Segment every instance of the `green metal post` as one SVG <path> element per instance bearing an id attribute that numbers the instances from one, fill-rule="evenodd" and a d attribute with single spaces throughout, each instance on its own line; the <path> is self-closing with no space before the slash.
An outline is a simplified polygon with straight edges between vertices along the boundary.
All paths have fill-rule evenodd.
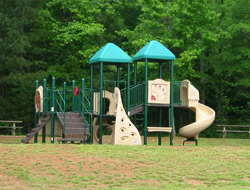
<path id="1" fill-rule="evenodd" d="M 102 111 L 103 113 L 103 104 L 102 106 L 103 102 L 103 62 L 101 62 L 100 73 L 100 111 L 99 115 L 100 113 L 99 118 L 99 144 L 102 144 L 102 122 L 103 118 L 101 117 L 103 117 L 102 113 L 103 115 Z"/>
<path id="2" fill-rule="evenodd" d="M 170 105 L 170 127 L 172 127 L 172 130 L 170 136 L 170 145 L 173 145 L 173 141 L 174 129 L 174 124 L 173 126 L 174 120 L 174 110 L 173 103 L 174 91 L 173 93 L 174 87 L 174 61 L 171 61 L 171 79 L 170 94 L 170 102 L 171 100 Z"/>
<path id="3" fill-rule="evenodd" d="M 52 80 L 51 95 L 51 143 L 54 143 L 54 132 L 55 116 L 55 77 L 53 77 Z"/>
<path id="4" fill-rule="evenodd" d="M 162 109 L 160 106 L 159 111 L 159 127 L 162 127 Z M 161 145 L 162 143 L 162 134 L 160 131 L 158 134 L 158 145 Z M 159 78 L 162 79 L 162 64 L 160 61 L 159 66 Z"/>
<path id="5" fill-rule="evenodd" d="M 38 116 L 39 113 L 39 111 L 37 115 L 36 111 L 35 109 L 35 117 L 34 126 L 36 129 L 38 120 L 39 114 Z M 36 91 L 39 85 L 38 79 L 37 81 L 36 79 L 35 86 L 35 91 Z M 34 138 L 34 143 L 37 143 L 37 133 Z"/>
<path id="6" fill-rule="evenodd" d="M 120 87 L 120 82 L 119 84 L 120 78 L 120 65 L 117 65 L 117 85 L 116 85 L 119 89 Z"/>
<path id="7" fill-rule="evenodd" d="M 81 97 L 80 96 L 81 100 L 81 111 L 84 116 L 84 110 L 85 112 L 84 107 L 84 96 L 85 82 L 84 78 L 82 78 L 81 85 L 81 95 L 80 93 Z M 84 130 L 84 142 L 85 144 L 86 134 L 86 127 L 87 127 L 85 123 Z"/>
<path id="8" fill-rule="evenodd" d="M 131 66 L 129 62 L 127 68 L 128 69 L 127 72 L 127 111 L 129 117 L 130 115 L 130 78 Z"/>
<path id="9" fill-rule="evenodd" d="M 134 85 L 138 84 L 137 83 L 137 62 L 134 62 Z"/>
<path id="10" fill-rule="evenodd" d="M 134 87 L 137 83 L 137 63 L 135 60 L 134 65 Z M 134 123 L 136 127 L 137 124 L 137 117 L 135 113 L 134 118 Z M 133 94 L 138 96 L 140 94 L 137 93 L 135 93 Z M 135 98 L 139 98 L 137 97 L 132 97 Z"/>
<path id="11" fill-rule="evenodd" d="M 42 113 L 43 119 L 44 119 L 46 115 L 45 110 L 46 109 L 45 100 L 47 100 L 46 93 L 46 87 L 47 89 L 46 84 L 46 79 L 44 79 L 43 84 L 43 115 Z M 46 141 L 46 127 L 47 126 L 43 127 L 42 132 L 42 143 L 45 143 Z"/>
<path id="12" fill-rule="evenodd" d="M 94 94 L 93 85 L 94 70 L 93 67 L 95 65 L 91 64 L 91 69 L 90 88 L 91 88 L 90 91 L 90 110 L 93 114 L 93 92 Z M 91 123 L 90 132 L 90 144 L 93 144 L 93 134 L 92 125 Z"/>
<path id="13" fill-rule="evenodd" d="M 82 94 L 81 92 L 81 99 L 82 103 L 81 107 L 81 111 L 84 115 L 84 93 L 85 85 L 85 81 L 86 80 L 82 79 L 81 90 Z"/>
<path id="14" fill-rule="evenodd" d="M 75 82 L 76 81 L 72 80 L 72 112 L 76 111 L 75 110 L 75 95 L 74 94 Z"/>
<path id="15" fill-rule="evenodd" d="M 148 103 L 148 59 L 146 59 L 145 62 L 145 88 L 144 103 L 144 145 L 147 145 L 147 123 L 148 117 L 147 119 L 148 106 L 147 101 Z"/>
<path id="16" fill-rule="evenodd" d="M 65 117 L 66 105 L 67 101 L 66 103 L 67 88 L 66 82 L 64 82 L 63 85 L 63 98 L 65 102 L 65 107 L 63 108 L 64 110 L 63 109 L 64 113 L 64 122 L 63 120 L 64 125 L 62 137 L 65 138 L 65 126 L 66 128 L 65 124 L 66 125 L 65 121 Z"/>

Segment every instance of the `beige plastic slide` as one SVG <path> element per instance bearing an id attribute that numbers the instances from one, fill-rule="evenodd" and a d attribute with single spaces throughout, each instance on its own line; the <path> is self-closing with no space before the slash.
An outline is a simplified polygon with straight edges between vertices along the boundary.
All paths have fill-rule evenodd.
<path id="1" fill-rule="evenodd" d="M 199 102 L 199 92 L 195 87 L 191 85 L 190 81 L 186 80 L 185 79 L 186 85 L 184 84 L 181 91 L 182 92 L 181 96 L 181 100 L 188 103 L 188 105 L 189 109 L 190 109 L 196 113 L 196 122 L 192 123 L 181 128 L 179 131 L 180 136 L 187 138 L 193 138 L 198 139 L 198 134 L 210 126 L 213 122 L 215 118 L 215 111 L 207 106 L 200 103 Z"/>

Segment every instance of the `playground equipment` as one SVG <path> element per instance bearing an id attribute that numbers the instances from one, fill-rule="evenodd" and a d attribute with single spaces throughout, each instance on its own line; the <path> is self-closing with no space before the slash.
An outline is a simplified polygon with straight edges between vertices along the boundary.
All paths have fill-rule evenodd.
<path id="1" fill-rule="evenodd" d="M 190 81 L 186 80 L 185 80 L 181 90 L 182 94 L 181 93 L 182 102 L 187 102 L 187 107 L 196 113 L 196 121 L 179 129 L 179 135 L 188 139 L 185 141 L 195 141 L 197 146 L 198 140 L 198 134 L 202 131 L 204 130 L 212 124 L 215 118 L 215 114 L 214 110 L 200 103 L 199 102 L 199 92 L 195 87 L 191 85 Z M 183 144 L 183 146 L 185 142 L 184 140 Z"/>
<path id="2" fill-rule="evenodd" d="M 58 142 L 73 142 L 77 141 L 85 143 L 103 143 L 103 131 L 104 127 L 108 127 L 112 132 L 108 144 L 136 145 L 147 144 L 147 138 L 148 132 L 158 132 L 158 144 L 161 145 L 162 132 L 170 133 L 170 145 L 173 145 L 174 125 L 174 107 L 183 107 L 188 108 L 196 113 L 196 121 L 179 129 L 179 135 L 188 139 L 185 141 L 195 141 L 198 145 L 198 134 L 211 125 L 215 117 L 215 113 L 211 108 L 199 103 L 199 91 L 187 80 L 179 82 L 174 81 L 174 65 L 175 55 L 158 41 L 151 41 L 136 53 L 132 60 L 123 50 L 114 44 L 108 43 L 97 52 L 89 61 L 91 70 L 90 81 L 90 88 L 85 87 L 84 79 L 82 79 L 82 84 L 80 90 L 75 85 L 75 81 L 72 81 L 72 88 L 67 90 L 65 82 L 61 90 L 55 88 L 55 78 L 52 79 L 52 84 L 51 89 L 47 88 L 46 80 L 45 78 L 43 87 L 38 87 L 38 80 L 36 83 L 36 94 L 35 103 L 36 107 L 35 122 L 35 129 L 22 141 L 26 143 L 34 136 L 37 143 L 37 134 L 42 128 L 43 141 L 44 143 L 46 134 L 51 136 L 51 142 L 54 143 L 55 132 L 62 137 Z M 152 108 L 157 108 L 159 112 L 159 126 L 148 126 L 148 110 Z M 150 62 L 159 64 L 159 79 L 148 80 L 148 70 Z M 163 63 L 171 63 L 170 81 L 163 81 Z M 116 68 L 115 79 L 108 80 L 104 80 L 104 68 Z M 144 81 L 139 82 L 137 78 L 137 68 L 140 61 L 145 65 Z M 163 127 L 163 108 L 169 108 L 169 126 Z M 121 68 L 126 71 L 126 80 L 120 80 L 121 76 Z M 131 83 L 131 66 L 133 63 L 133 83 Z M 140 133 L 144 136 L 142 141 Z M 96 76 L 95 71 L 99 71 Z M 99 81 L 96 77 L 100 76 Z M 49 119 L 52 122 L 48 123 Z"/>

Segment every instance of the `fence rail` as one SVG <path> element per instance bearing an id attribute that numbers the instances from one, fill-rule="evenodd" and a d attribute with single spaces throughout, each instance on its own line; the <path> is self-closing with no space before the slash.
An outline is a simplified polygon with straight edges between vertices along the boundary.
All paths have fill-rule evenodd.
<path id="1" fill-rule="evenodd" d="M 12 121 L 4 120 L 0 120 L 0 123 L 10 123 L 11 125 L 12 126 L 7 125 L 9 126 L 0 126 L 0 128 L 6 129 L 11 128 L 12 130 L 12 135 L 15 136 L 16 129 L 20 128 L 24 128 L 21 126 L 16 126 L 17 123 L 21 123 L 24 121 Z"/>

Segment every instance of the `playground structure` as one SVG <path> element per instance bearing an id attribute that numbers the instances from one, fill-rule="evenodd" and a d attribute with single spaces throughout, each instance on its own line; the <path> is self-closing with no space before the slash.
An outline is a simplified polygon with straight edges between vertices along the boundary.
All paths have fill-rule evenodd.
<path id="1" fill-rule="evenodd" d="M 62 137 L 58 142 L 72 142 L 79 141 L 85 143 L 96 143 L 103 144 L 103 128 L 108 127 L 112 130 L 110 144 L 134 145 L 147 145 L 147 140 L 148 132 L 158 132 L 158 144 L 161 145 L 161 138 L 162 132 L 166 132 L 170 133 L 170 145 L 173 145 L 174 127 L 174 107 L 183 107 L 188 108 L 195 112 L 196 118 L 195 122 L 180 128 L 179 135 L 188 139 L 185 141 L 195 141 L 198 145 L 198 134 L 211 125 L 215 117 L 215 111 L 199 102 L 199 91 L 187 80 L 179 82 L 174 81 L 174 64 L 175 56 L 172 52 L 156 40 L 150 42 L 142 48 L 134 55 L 133 60 L 120 48 L 112 43 L 108 43 L 97 52 L 89 61 L 91 69 L 90 84 L 90 88 L 86 88 L 84 79 L 82 79 L 81 88 L 76 87 L 75 81 L 72 81 L 72 89 L 67 89 L 65 82 L 62 89 L 55 89 L 55 78 L 52 79 L 52 84 L 51 89 L 47 88 L 46 79 L 44 79 L 43 86 L 39 86 L 38 81 L 36 81 L 36 89 L 35 104 L 36 108 L 35 121 L 35 127 L 29 135 L 22 142 L 27 143 L 34 136 L 37 143 L 37 135 L 41 129 L 44 143 L 46 134 L 51 136 L 51 142 L 54 143 L 55 132 Z M 159 126 L 148 126 L 148 110 L 151 106 L 159 109 Z M 148 80 L 148 69 L 151 62 L 159 64 L 159 78 L 154 80 Z M 104 67 L 116 67 L 116 80 L 104 80 Z M 171 73 L 170 81 L 163 81 L 163 65 L 165 62 L 170 63 Z M 143 62 L 145 67 L 143 82 L 137 81 L 137 68 L 139 62 Z M 169 108 L 169 127 L 163 127 L 163 107 Z M 126 81 L 120 80 L 121 76 L 121 67 L 123 71 L 126 66 Z M 99 70 L 99 81 L 94 79 L 94 71 Z M 131 81 L 131 67 L 133 63 L 133 84 Z M 142 141 L 140 133 L 144 136 Z"/>

